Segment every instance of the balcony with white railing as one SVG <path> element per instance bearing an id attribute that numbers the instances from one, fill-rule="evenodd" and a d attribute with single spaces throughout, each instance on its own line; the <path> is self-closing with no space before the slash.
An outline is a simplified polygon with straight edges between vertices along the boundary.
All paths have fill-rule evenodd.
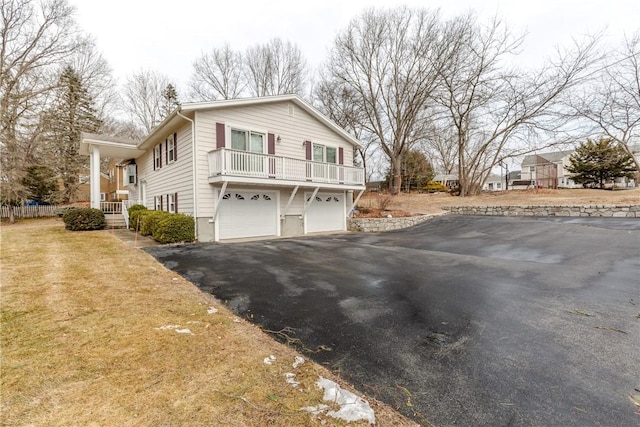
<path id="1" fill-rule="evenodd" d="M 333 184 L 349 186 L 364 186 L 364 168 L 327 163 L 316 162 L 286 157 L 235 150 L 222 148 L 208 152 L 210 183 L 221 177 L 240 177 L 258 179 L 292 181 Z"/>

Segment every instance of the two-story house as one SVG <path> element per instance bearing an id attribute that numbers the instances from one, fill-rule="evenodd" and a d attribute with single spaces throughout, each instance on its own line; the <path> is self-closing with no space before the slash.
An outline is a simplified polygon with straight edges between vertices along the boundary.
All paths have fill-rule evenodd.
<path id="1" fill-rule="evenodd" d="M 566 169 L 570 164 L 569 158 L 574 152 L 574 150 L 560 151 L 527 155 L 523 159 L 521 166 L 521 181 L 530 182 L 532 187 L 539 188 L 578 188 L 582 185 L 575 184 L 571 178 L 571 174 Z"/>
<path id="2" fill-rule="evenodd" d="M 91 177 L 99 177 L 100 156 L 127 159 L 128 204 L 140 203 L 151 209 L 184 213 L 194 217 L 196 224 L 196 236 L 199 241 L 205 241 L 264 236 L 287 236 L 321 232 L 346 230 L 346 217 L 365 188 L 363 168 L 353 166 L 354 151 L 360 145 L 357 140 L 295 94 L 276 96 L 183 104 L 174 111 L 142 141 L 135 142 L 89 134 L 83 135 L 82 152 L 91 156 Z M 100 189 L 92 182 L 91 202 L 93 207 L 100 207 Z"/>

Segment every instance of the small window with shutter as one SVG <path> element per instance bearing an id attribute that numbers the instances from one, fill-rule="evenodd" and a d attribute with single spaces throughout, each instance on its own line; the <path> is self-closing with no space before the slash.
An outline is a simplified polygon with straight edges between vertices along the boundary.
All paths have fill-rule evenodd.
<path id="1" fill-rule="evenodd" d="M 173 133 L 167 137 L 165 141 L 166 163 L 169 164 L 175 162 L 177 159 L 177 133 Z"/>

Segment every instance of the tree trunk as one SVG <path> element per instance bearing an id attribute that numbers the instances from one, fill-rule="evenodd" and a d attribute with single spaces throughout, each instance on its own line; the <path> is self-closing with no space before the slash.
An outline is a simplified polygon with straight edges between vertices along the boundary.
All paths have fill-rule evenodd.
<path id="1" fill-rule="evenodd" d="M 391 158 L 390 164 L 391 168 L 390 174 L 391 172 L 391 186 L 390 191 L 392 195 L 396 195 L 400 192 L 402 181 L 401 183 L 402 178 L 401 173 L 401 161 L 399 157 Z"/>
<path id="2" fill-rule="evenodd" d="M 10 202 L 8 206 L 9 216 L 9 222 L 10 224 L 14 224 L 15 222 L 15 214 L 14 210 L 15 208 L 13 204 L 11 203 Z"/>

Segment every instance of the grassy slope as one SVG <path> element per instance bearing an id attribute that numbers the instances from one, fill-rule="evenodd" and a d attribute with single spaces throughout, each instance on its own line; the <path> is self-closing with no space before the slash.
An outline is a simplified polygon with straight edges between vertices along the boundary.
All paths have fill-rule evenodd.
<path id="1" fill-rule="evenodd" d="M 321 394 L 313 385 L 320 375 L 332 378 L 326 370 L 309 362 L 294 370 L 291 366 L 296 352 L 274 341 L 255 327 L 241 320 L 187 281 L 167 270 L 144 252 L 128 248 L 106 231 L 76 233 L 65 231 L 58 220 L 38 220 L 1 228 L 1 378 L 0 425 L 199 425 L 260 426 L 321 425 L 321 420 L 299 411 L 301 407 L 320 404 Z M 412 425 L 396 413 L 369 399 L 380 425 Z M 296 371 L 302 389 L 296 390 L 285 382 L 284 372 Z M 158 330 L 163 325 L 177 325 L 191 330 L 193 334 L 180 334 L 171 329 Z M 278 358 L 272 366 L 264 365 L 263 358 L 272 354 Z M 213 315 L 206 312 L 211 305 L 220 310 Z M 342 424 L 329 418 L 327 424 Z"/>

